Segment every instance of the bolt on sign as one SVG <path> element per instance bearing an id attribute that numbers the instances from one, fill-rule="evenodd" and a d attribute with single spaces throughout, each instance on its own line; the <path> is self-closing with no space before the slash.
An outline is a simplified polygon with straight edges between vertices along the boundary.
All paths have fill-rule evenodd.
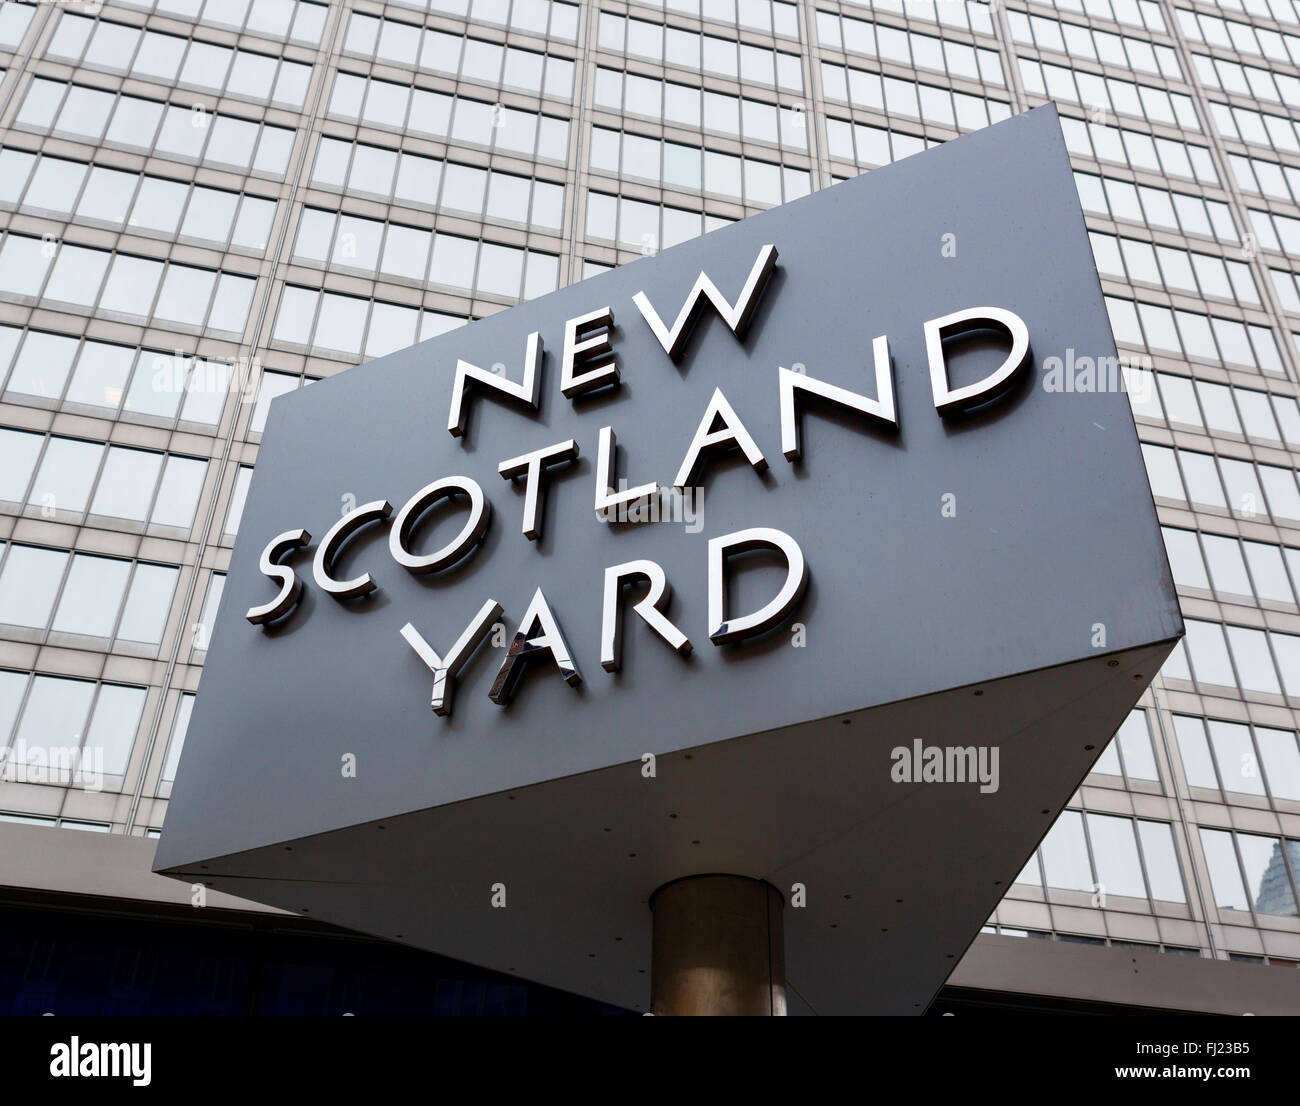
<path id="1" fill-rule="evenodd" d="M 1042 387 L 1045 360 L 1072 351 L 1103 360 L 1116 353 L 1055 109 L 1046 106 L 283 396 L 272 404 L 155 864 L 165 874 L 611 1002 L 647 1008 L 651 892 L 681 876 L 719 871 L 765 879 L 784 892 L 790 1011 L 920 1013 L 928 1003 L 1183 631 L 1126 395 L 1114 390 L 1066 393 Z M 918 747 L 997 750 L 998 787 L 897 777 L 891 750 Z"/>

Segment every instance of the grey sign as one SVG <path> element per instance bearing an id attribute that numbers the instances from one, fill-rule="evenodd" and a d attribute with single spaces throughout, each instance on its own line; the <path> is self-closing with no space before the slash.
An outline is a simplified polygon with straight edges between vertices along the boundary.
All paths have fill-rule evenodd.
<path id="1" fill-rule="evenodd" d="M 156 861 L 160 872 L 635 1008 L 647 1006 L 651 892 L 681 875 L 722 871 L 768 879 L 785 894 L 791 1012 L 921 1012 L 1183 631 L 1127 398 L 1102 371 L 1091 390 L 1054 390 L 1043 362 L 1069 356 L 1113 367 L 1116 353 L 1055 110 L 1048 106 L 283 396 L 272 405 Z M 997 749 L 998 785 L 894 777 L 898 749 Z"/>

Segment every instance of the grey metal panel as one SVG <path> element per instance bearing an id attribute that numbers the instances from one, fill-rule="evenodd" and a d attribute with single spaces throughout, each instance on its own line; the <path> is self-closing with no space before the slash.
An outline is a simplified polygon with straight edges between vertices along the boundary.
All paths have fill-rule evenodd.
<path id="1" fill-rule="evenodd" d="M 1055 111 L 1048 106 L 275 400 L 244 514 L 156 864 L 161 870 L 589 773 L 759 733 L 781 731 L 986 681 L 1113 654 L 1126 658 L 1099 699 L 1099 716 L 1117 724 L 1159 662 L 1130 667 L 1142 647 L 1175 640 L 1182 628 L 1126 396 L 1112 392 L 1053 394 L 1039 385 L 1045 357 L 1115 353 Z M 292 526 L 324 534 L 346 506 L 385 499 L 397 505 L 432 480 L 457 474 L 475 478 L 496 508 L 483 547 L 452 571 L 418 579 L 391 561 L 381 526 L 349 544 L 338 577 L 370 572 L 380 587 L 367 598 L 339 602 L 308 582 L 300 608 L 268 633 L 248 625 L 243 612 L 274 597 L 275 585 L 256 571 L 263 544 Z M 812 578 L 794 617 L 807 628 L 799 649 L 785 627 L 749 645 L 716 648 L 706 640 L 707 541 L 753 526 L 778 527 L 801 543 Z M 502 602 L 510 630 L 542 586 L 585 678 L 577 689 L 538 667 L 504 710 L 486 696 L 500 658 L 484 648 L 463 670 L 450 718 L 429 712 L 429 671 L 398 632 L 408 620 L 439 650 L 449 646 L 488 597 Z M 600 427 L 615 427 L 628 484 L 672 481 L 715 387 L 721 388 L 771 465 L 759 475 L 740 456 L 708 465 L 700 532 L 674 524 L 606 525 L 593 517 L 593 466 Z M 986 412 L 955 421 L 935 413 L 922 327 L 925 321 L 982 304 L 1015 311 L 1030 330 L 1030 379 Z M 777 366 L 801 363 L 810 375 L 858 392 L 874 390 L 873 339 L 887 333 L 893 358 L 899 431 L 875 429 L 854 415 L 808 409 L 799 463 L 782 459 Z M 663 565 L 674 596 L 665 611 L 697 645 L 683 660 L 636 622 L 628 624 L 620 672 L 599 667 L 603 569 L 639 557 Z M 733 297 L 769 242 L 781 253 L 743 342 L 707 313 L 674 364 L 632 303 L 640 290 L 670 320 L 702 270 Z M 622 386 L 574 402 L 560 395 L 557 362 L 566 320 L 611 305 Z M 520 378 L 529 333 L 546 342 L 537 411 L 477 391 L 461 439 L 446 432 L 457 358 Z M 519 534 L 523 495 L 495 475 L 500 460 L 572 437 L 581 459 L 551 473 L 539 540 Z M 1087 767 L 1074 748 L 1027 806 L 1059 808 Z M 1006 351 L 996 342 L 966 347 L 953 361 L 955 386 L 993 371 Z M 769 597 L 773 573 L 745 572 L 734 597 L 742 609 Z M 948 813 L 947 835 L 980 833 L 958 805 Z M 464 520 L 450 518 L 422 540 L 433 549 Z M 1029 809 L 991 803 L 986 813 L 1006 822 Z M 1024 824 L 1022 860 L 1045 826 Z M 944 716 L 952 740 L 963 737 L 962 712 Z M 599 888 L 602 871 L 562 872 Z M 357 755 L 355 778 L 340 770 L 345 754 Z M 984 920 L 962 909 L 956 931 Z M 940 510 L 946 494 L 955 497 L 955 518 Z"/>

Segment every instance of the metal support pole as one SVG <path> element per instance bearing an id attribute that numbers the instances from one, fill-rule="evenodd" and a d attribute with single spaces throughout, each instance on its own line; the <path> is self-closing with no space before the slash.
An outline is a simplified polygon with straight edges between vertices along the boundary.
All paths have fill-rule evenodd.
<path id="1" fill-rule="evenodd" d="M 786 1015 L 782 895 L 765 881 L 730 875 L 698 875 L 677 880 L 660 887 L 649 900 L 653 918 L 651 977 L 651 1009 L 654 1015 L 704 1015 L 765 1016 Z"/>

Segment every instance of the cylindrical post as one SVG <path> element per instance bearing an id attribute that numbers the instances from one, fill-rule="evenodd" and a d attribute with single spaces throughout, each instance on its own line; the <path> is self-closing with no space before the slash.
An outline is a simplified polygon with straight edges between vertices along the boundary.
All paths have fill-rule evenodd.
<path id="1" fill-rule="evenodd" d="M 654 1015 L 708 1015 L 763 1016 L 786 1015 L 783 925 L 783 898 L 776 888 L 761 880 L 731 875 L 698 875 L 677 880 L 660 887 L 649 900 L 653 916 L 651 979 L 651 1009 Z"/>

